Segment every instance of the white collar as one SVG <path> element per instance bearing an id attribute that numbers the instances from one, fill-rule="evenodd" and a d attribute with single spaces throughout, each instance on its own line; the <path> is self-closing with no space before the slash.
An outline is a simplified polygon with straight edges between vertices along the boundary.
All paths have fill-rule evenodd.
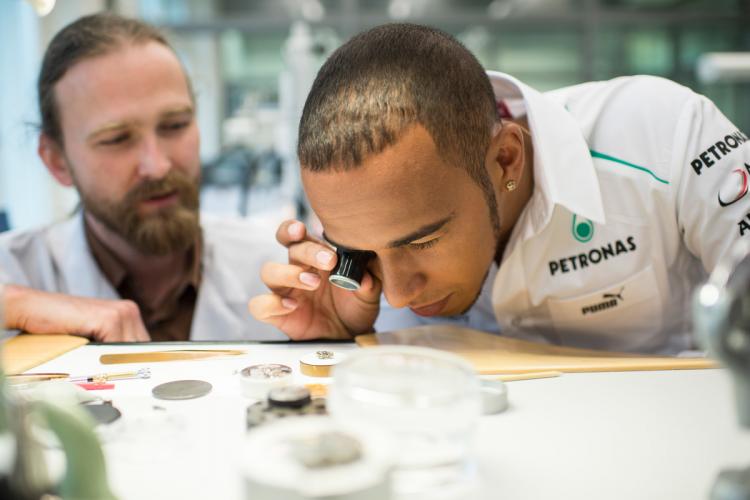
<path id="1" fill-rule="evenodd" d="M 599 223 L 605 223 L 605 217 L 598 180 L 589 149 L 578 124 L 565 108 L 511 76 L 503 73 L 490 71 L 488 74 L 497 100 L 511 99 L 523 100 L 533 141 L 534 157 L 535 191 L 531 201 L 535 209 L 531 216 L 532 232 L 537 233 L 549 222 L 555 205 L 560 205 L 573 213 Z"/>

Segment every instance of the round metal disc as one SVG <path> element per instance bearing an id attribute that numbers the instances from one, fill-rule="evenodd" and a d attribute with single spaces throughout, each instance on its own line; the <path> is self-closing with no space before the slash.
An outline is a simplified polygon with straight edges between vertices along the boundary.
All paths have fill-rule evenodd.
<path id="1" fill-rule="evenodd" d="M 180 380 L 161 384 L 152 389 L 152 393 L 155 398 L 167 400 L 183 400 L 196 398 L 204 396 L 210 392 L 212 388 L 211 384 L 207 382 L 199 380 Z"/>

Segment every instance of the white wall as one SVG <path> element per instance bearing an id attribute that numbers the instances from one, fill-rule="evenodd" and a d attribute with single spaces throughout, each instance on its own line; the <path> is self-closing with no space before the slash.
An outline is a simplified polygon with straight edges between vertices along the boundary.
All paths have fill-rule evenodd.
<path id="1" fill-rule="evenodd" d="M 19 0 L 0 1 L 0 207 L 8 211 L 11 227 L 26 227 L 45 222 L 49 219 L 52 211 L 53 199 L 49 176 L 35 154 L 36 132 L 27 123 L 38 123 L 35 100 L 34 84 L 39 64 L 39 23 L 36 15 L 28 4 Z"/>
<path id="2" fill-rule="evenodd" d="M 221 76 L 220 55 L 216 35 L 212 33 L 192 34 L 188 37 L 168 32 L 167 36 L 181 59 L 191 80 L 196 97 L 197 118 L 201 139 L 201 160 L 206 161 L 214 160 L 221 150 L 221 134 L 223 91 L 223 82 Z"/>
<path id="3" fill-rule="evenodd" d="M 73 190 L 61 188 L 47 172 L 36 153 L 37 137 L 36 126 L 39 122 L 36 98 L 36 81 L 44 48 L 55 33 L 66 24 L 79 16 L 99 10 L 103 5 L 103 0 L 59 0 L 53 12 L 43 19 L 39 18 L 27 2 L 20 0 L 1 0 L 0 5 L 0 208 L 8 212 L 12 229 L 28 228 L 64 218 L 75 205 L 77 198 Z"/>
<path id="4" fill-rule="evenodd" d="M 102 10 L 105 6 L 105 0 L 58 0 L 53 11 L 44 18 L 39 18 L 26 0 L 0 0 L 0 210 L 7 210 L 12 229 L 25 229 L 65 218 L 76 205 L 78 199 L 74 189 L 60 187 L 45 168 L 36 154 L 39 121 L 36 93 L 36 82 L 43 52 L 54 35 L 63 27 L 81 16 Z M 222 86 L 218 45 L 214 34 L 183 36 L 168 33 L 192 78 L 197 96 L 198 120 L 202 139 L 201 156 L 203 160 L 213 159 L 221 150 Z M 160 3 L 152 0 L 118 0 L 114 6 L 120 14 L 137 17 L 147 14 L 148 8 L 160 7 Z M 188 4 L 168 4 L 173 6 L 203 10 L 211 7 L 213 3 L 193 0 Z"/>

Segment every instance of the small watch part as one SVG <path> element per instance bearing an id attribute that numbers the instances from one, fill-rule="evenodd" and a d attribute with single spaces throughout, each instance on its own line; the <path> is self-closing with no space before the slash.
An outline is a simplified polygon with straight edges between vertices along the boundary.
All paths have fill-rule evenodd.
<path id="1" fill-rule="evenodd" d="M 482 405 L 482 415 L 491 415 L 503 412 L 507 409 L 509 405 L 507 385 L 500 380 L 481 380 L 480 390 Z"/>
<path id="2" fill-rule="evenodd" d="M 314 398 L 307 404 L 298 408 L 273 406 L 267 401 L 260 401 L 250 405 L 246 411 L 246 421 L 247 429 L 250 430 L 260 425 L 280 419 L 292 416 L 323 415 L 327 414 L 325 398 Z"/>
<path id="3" fill-rule="evenodd" d="M 336 351 L 322 350 L 309 353 L 300 358 L 300 372 L 305 375 L 313 377 L 327 377 L 331 376 L 331 368 L 346 358 L 344 354 Z"/>
<path id="4" fill-rule="evenodd" d="M 303 438 L 296 439 L 291 441 L 293 457 L 309 469 L 317 469 L 348 464 L 361 459 L 362 455 L 362 445 L 358 440 L 347 434 L 336 431 L 329 431 Z"/>
<path id="5" fill-rule="evenodd" d="M 109 424 L 120 418 L 122 414 L 119 409 L 115 408 L 110 400 L 101 400 L 97 402 L 83 404 L 81 405 L 85 410 L 93 419 L 97 425 L 102 424 Z"/>
<path id="6" fill-rule="evenodd" d="M 258 365 L 252 365 L 241 370 L 240 374 L 244 377 L 248 377 L 254 379 L 274 379 L 289 376 L 292 374 L 292 370 L 289 366 L 281 364 L 260 364 Z"/>
<path id="7" fill-rule="evenodd" d="M 291 384 L 293 380 L 293 375 L 292 368 L 283 364 L 261 364 L 249 366 L 240 371 L 240 383 L 243 395 L 250 398 L 261 400 L 265 400 L 270 390 Z"/>
<path id="8" fill-rule="evenodd" d="M 271 390 L 268 394 L 268 401 L 271 406 L 299 408 L 308 404 L 311 402 L 311 393 L 306 387 L 293 385 L 291 386 L 279 387 Z"/>

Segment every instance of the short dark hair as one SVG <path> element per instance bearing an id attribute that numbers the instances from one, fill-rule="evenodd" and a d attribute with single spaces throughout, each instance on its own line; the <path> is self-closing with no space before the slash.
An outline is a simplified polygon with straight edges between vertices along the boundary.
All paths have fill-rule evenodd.
<path id="1" fill-rule="evenodd" d="M 157 42 L 173 50 L 164 36 L 154 27 L 145 22 L 108 13 L 99 13 L 82 17 L 68 25 L 56 34 L 45 51 L 39 76 L 37 87 L 41 121 L 40 131 L 59 144 L 63 144 L 63 136 L 60 122 L 59 111 L 54 92 L 54 86 L 65 74 L 69 69 L 82 60 L 106 54 L 128 43 L 136 43 Z M 186 75 L 189 88 L 190 83 Z"/>
<path id="2" fill-rule="evenodd" d="M 450 163 L 465 170 L 481 189 L 487 204 L 491 223 L 496 240 L 500 235 L 500 223 L 495 192 L 485 165 L 485 156 L 491 139 L 494 126 L 499 120 L 493 89 L 486 73 L 474 55 L 452 36 L 435 28 L 405 23 L 378 26 L 355 36 L 335 51 L 320 69 L 305 104 L 300 122 L 298 142 L 298 154 L 301 167 L 309 171 L 346 170 L 358 167 L 370 155 L 377 154 L 396 143 L 407 128 L 418 123 L 429 132 L 439 151 Z"/>
<path id="3" fill-rule="evenodd" d="M 299 127 L 298 154 L 302 168 L 312 171 L 323 171 L 333 168 L 345 170 L 359 166 L 369 155 L 377 154 L 396 142 L 407 127 L 419 123 L 430 133 L 440 152 L 457 165 L 467 169 L 472 177 L 481 184 L 489 183 L 483 163 L 494 125 L 498 120 L 496 102 L 489 78 L 475 56 L 452 36 L 435 28 L 405 23 L 378 26 L 355 36 L 335 51 L 320 69 L 304 107 Z"/>

